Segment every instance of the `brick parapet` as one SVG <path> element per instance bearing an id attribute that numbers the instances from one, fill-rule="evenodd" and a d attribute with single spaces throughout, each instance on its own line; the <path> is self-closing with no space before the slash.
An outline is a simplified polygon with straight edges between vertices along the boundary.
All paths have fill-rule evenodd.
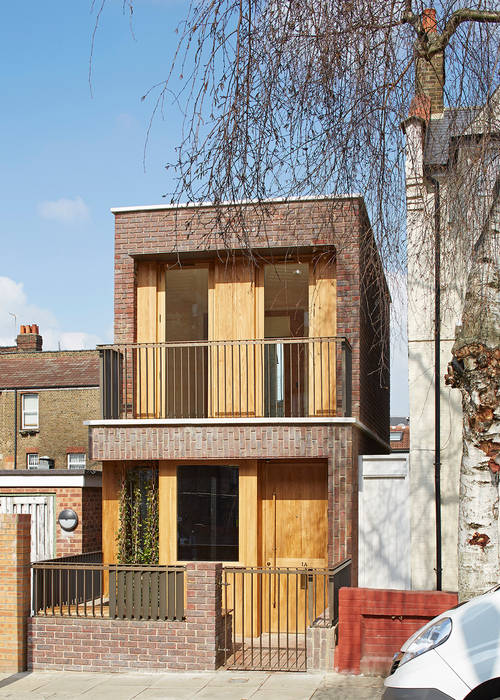
<path id="1" fill-rule="evenodd" d="M 27 514 L 0 514 L 0 672 L 18 672 L 26 669 L 26 637 L 27 619 L 30 612 L 30 567 L 31 539 L 30 530 L 31 516 Z"/>
<path id="2" fill-rule="evenodd" d="M 112 672 L 129 671 L 172 671 L 189 670 L 193 671 L 214 670 L 219 663 L 220 636 L 222 627 L 221 590 L 222 564 L 213 562 L 192 562 L 186 568 L 187 582 L 186 586 L 187 602 L 185 619 L 181 621 L 142 621 L 36 617 L 30 618 L 28 667 L 32 670 L 79 670 Z"/>
<path id="3" fill-rule="evenodd" d="M 339 643 L 336 651 L 335 662 L 337 670 L 357 674 L 361 673 L 387 675 L 393 655 L 414 632 L 435 616 L 456 605 L 458 594 L 438 591 L 410 591 L 356 588 L 342 588 L 339 592 Z"/>
<path id="4" fill-rule="evenodd" d="M 328 425 L 279 425 L 266 424 L 149 426 L 94 426 L 90 428 L 90 444 L 91 454 L 94 459 L 104 460 L 205 459 L 258 458 L 299 458 L 303 457 L 327 458 L 331 450 L 333 437 L 340 427 Z"/>

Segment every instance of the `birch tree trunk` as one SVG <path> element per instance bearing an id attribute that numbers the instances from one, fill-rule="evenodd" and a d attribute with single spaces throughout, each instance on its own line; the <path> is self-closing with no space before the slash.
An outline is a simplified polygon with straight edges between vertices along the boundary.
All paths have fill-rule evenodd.
<path id="1" fill-rule="evenodd" d="M 463 409 L 463 454 L 461 468 L 459 506 L 458 567 L 459 600 L 465 600 L 480 594 L 500 581 L 499 550 L 500 406 L 500 235 L 499 178 L 489 219 L 475 247 L 474 262 L 469 276 L 461 327 L 457 329 L 456 339 L 453 349 L 453 359 L 448 368 L 447 383 L 461 390 Z"/>

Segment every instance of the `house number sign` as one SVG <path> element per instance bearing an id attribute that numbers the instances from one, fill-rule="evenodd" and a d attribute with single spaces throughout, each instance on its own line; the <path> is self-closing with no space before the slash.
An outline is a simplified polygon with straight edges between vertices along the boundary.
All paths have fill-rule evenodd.
<path id="1" fill-rule="evenodd" d="M 78 523 L 78 515 L 74 510 L 70 509 L 63 509 L 59 514 L 58 518 L 58 522 L 62 529 L 68 532 L 73 531 L 77 527 Z"/>

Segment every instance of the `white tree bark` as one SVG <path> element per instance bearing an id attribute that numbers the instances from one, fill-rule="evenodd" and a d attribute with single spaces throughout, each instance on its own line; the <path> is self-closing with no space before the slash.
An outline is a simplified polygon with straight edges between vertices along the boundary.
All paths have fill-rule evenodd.
<path id="1" fill-rule="evenodd" d="M 500 581 L 499 517 L 500 435 L 500 226 L 499 183 L 497 182 L 493 204 L 488 222 L 476 245 L 474 262 L 468 280 L 462 327 L 458 329 L 453 351 L 454 359 L 449 366 L 447 382 L 461 390 L 463 407 L 463 451 L 460 486 L 458 556 L 459 564 L 459 600 L 466 600 L 483 592 Z"/>

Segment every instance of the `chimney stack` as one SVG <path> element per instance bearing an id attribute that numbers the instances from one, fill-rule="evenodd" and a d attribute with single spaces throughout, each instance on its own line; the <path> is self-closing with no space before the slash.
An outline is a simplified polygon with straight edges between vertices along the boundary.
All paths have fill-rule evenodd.
<path id="1" fill-rule="evenodd" d="M 42 337 L 39 333 L 39 328 L 37 324 L 33 324 L 31 325 L 21 325 L 20 330 L 16 340 L 18 352 L 38 352 L 42 351 L 42 345 L 43 341 Z"/>
<path id="2" fill-rule="evenodd" d="M 424 95 L 430 99 L 430 107 L 431 115 L 442 116 L 444 109 L 444 95 L 445 73 L 444 50 L 440 50 L 432 55 L 429 60 L 417 54 L 416 61 L 416 84 L 415 88 L 416 96 Z M 438 37 L 437 28 L 436 10 L 433 8 L 429 8 L 422 11 L 422 25 L 427 37 L 429 44 L 432 45 L 433 39 Z"/>

